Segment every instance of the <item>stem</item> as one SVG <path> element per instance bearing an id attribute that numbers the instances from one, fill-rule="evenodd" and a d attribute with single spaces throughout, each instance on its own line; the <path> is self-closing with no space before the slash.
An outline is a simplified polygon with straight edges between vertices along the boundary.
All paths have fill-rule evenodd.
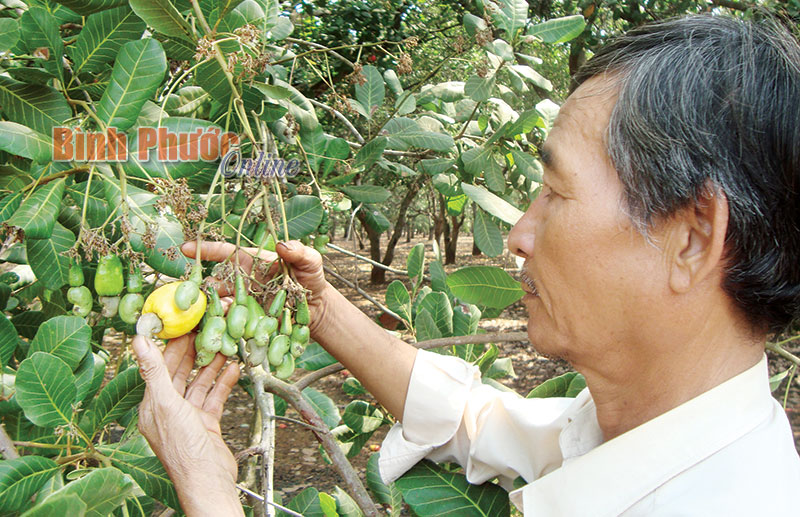
<path id="1" fill-rule="evenodd" d="M 458 336 L 442 338 L 413 343 L 414 346 L 420 349 L 428 349 L 449 346 L 472 344 L 499 343 L 504 342 L 527 341 L 528 337 L 526 332 L 497 332 L 499 333 L 468 335 L 469 336 Z M 310 373 L 299 379 L 294 385 L 299 390 L 301 390 L 318 380 L 328 375 L 335 373 L 344 369 L 343 365 L 336 363 Z"/>
<path id="2" fill-rule="evenodd" d="M 263 497 L 251 491 L 245 487 L 240 484 L 236 487 L 249 496 L 260 501 L 280 510 L 294 517 L 304 517 L 303 514 L 297 513 L 287 508 L 272 501 L 265 500 Z"/>
<path id="3" fill-rule="evenodd" d="M 800 335 L 775 343 L 769 342 L 766 345 L 766 349 L 778 354 L 782 357 L 791 361 L 796 365 L 800 365 L 800 357 L 799 357 L 784 349 L 781 345 L 783 344 L 800 338 Z"/>
<path id="4" fill-rule="evenodd" d="M 345 249 L 331 243 L 327 243 L 327 247 L 369 263 L 377 267 L 396 274 L 403 275 L 408 275 L 407 271 L 395 269 L 378 262 Z"/>
<path id="5" fill-rule="evenodd" d="M 86 166 L 78 166 L 73 168 L 58 172 L 44 177 L 35 182 L 28 185 L 21 190 L 26 192 L 35 188 L 35 187 L 43 185 L 52 181 L 63 177 L 67 177 L 80 172 L 86 172 L 93 168 Z"/>
<path id="6" fill-rule="evenodd" d="M 326 266 L 323 266 L 325 273 L 333 277 L 347 285 L 349 287 L 354 289 L 366 299 L 369 301 L 379 309 L 400 321 L 407 323 L 406 319 L 397 314 L 379 302 L 355 284 L 346 279 Z"/>
<path id="7" fill-rule="evenodd" d="M 362 145 L 366 143 L 365 139 L 363 137 L 351 122 L 342 113 L 335 109 L 325 104 L 310 98 L 308 99 L 311 103 L 313 105 L 326 110 L 330 112 L 345 125 L 350 132 L 355 136 L 358 141 Z"/>
<path id="8" fill-rule="evenodd" d="M 333 465 L 341 476 L 354 500 L 366 517 L 378 517 L 378 513 L 375 504 L 368 494 L 357 473 L 347 459 L 333 436 L 319 415 L 304 397 L 298 387 L 284 382 L 272 376 L 264 376 L 264 389 L 281 397 L 294 407 L 305 421 L 315 427 L 320 428 L 314 434 L 329 456 Z"/>

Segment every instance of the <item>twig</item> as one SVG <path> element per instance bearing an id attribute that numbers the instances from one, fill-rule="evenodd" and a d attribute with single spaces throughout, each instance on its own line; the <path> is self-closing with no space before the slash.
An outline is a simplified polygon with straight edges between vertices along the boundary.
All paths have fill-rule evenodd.
<path id="1" fill-rule="evenodd" d="M 407 271 L 395 269 L 381 263 L 355 253 L 331 243 L 327 243 L 327 247 L 371 264 L 379 268 L 396 274 L 403 275 L 408 275 Z"/>
<path id="2" fill-rule="evenodd" d="M 328 48 L 323 45 L 303 40 L 300 40 L 295 38 L 287 37 L 285 41 L 296 44 L 301 45 L 306 45 L 315 49 L 322 50 L 327 52 L 349 66 L 351 68 L 355 68 L 355 64 L 337 52 Z M 289 59 L 289 58 L 279 61 L 272 63 L 273 64 L 277 64 Z"/>
<path id="3" fill-rule="evenodd" d="M 20 457 L 13 442 L 5 430 L 3 425 L 4 424 L 0 423 L 0 454 L 7 460 L 14 459 Z"/>
<path id="4" fill-rule="evenodd" d="M 788 351 L 783 348 L 781 344 L 795 339 L 800 338 L 800 336 L 796 336 L 778 343 L 768 342 L 766 345 L 766 349 L 776 353 L 781 356 L 789 360 L 800 367 L 800 358 Z"/>
<path id="5" fill-rule="evenodd" d="M 306 422 L 288 417 L 276 415 L 272 415 L 272 419 L 284 421 L 303 426 L 313 431 L 319 431 L 322 430 Z"/>
<path id="6" fill-rule="evenodd" d="M 360 144 L 365 144 L 365 140 L 358 130 L 354 127 L 352 123 L 342 113 L 335 109 L 325 104 L 315 100 L 311 98 L 307 99 L 315 106 L 319 107 L 326 110 L 330 112 L 346 126 L 351 133 L 356 137 Z"/>
<path id="7" fill-rule="evenodd" d="M 272 376 L 264 376 L 264 385 L 265 389 L 281 397 L 298 411 L 302 419 L 320 430 L 314 431 L 314 434 L 317 439 L 322 445 L 355 501 L 366 517 L 379 517 L 375 504 L 371 499 L 357 473 L 346 457 L 333 436 L 321 418 L 295 385 L 286 383 Z"/>
<path id="8" fill-rule="evenodd" d="M 245 487 L 241 485 L 237 485 L 237 488 L 249 496 L 263 503 L 267 503 L 267 504 L 276 508 L 292 516 L 297 517 L 304 517 L 303 515 L 287 508 L 272 501 L 267 501 L 261 496 L 251 491 Z"/>
<path id="9" fill-rule="evenodd" d="M 365 298 L 381 310 L 400 321 L 405 321 L 405 319 L 389 309 L 352 282 L 346 279 L 326 266 L 323 267 L 325 273 L 344 283 L 349 287 L 354 289 Z"/>
<path id="10" fill-rule="evenodd" d="M 478 344 L 523 341 L 527 341 L 528 337 L 526 332 L 515 332 L 509 333 L 503 332 L 501 333 L 482 334 L 441 338 L 413 343 L 414 346 L 420 349 L 428 349 L 446 346 L 452 346 L 470 344 Z M 297 389 L 302 390 L 323 377 L 336 373 L 344 369 L 344 366 L 340 363 L 336 363 L 314 371 L 309 373 L 298 380 L 294 385 Z"/>

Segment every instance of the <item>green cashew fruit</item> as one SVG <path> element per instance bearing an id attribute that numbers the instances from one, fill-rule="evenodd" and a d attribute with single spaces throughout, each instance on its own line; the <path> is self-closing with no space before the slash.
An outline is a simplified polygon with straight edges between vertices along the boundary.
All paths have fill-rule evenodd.
<path id="1" fill-rule="evenodd" d="M 328 242 L 329 244 L 330 238 L 328 235 L 324 234 L 319 235 L 315 236 L 313 244 L 314 249 L 315 249 L 321 254 L 325 254 L 328 252 L 327 247 Z"/>
<path id="2" fill-rule="evenodd" d="M 287 294 L 285 290 L 279 290 L 276 294 L 267 312 L 270 316 L 277 317 L 283 310 L 286 299 Z"/>
<path id="3" fill-rule="evenodd" d="M 286 335 L 291 335 L 292 331 L 292 316 L 291 309 L 287 308 L 284 308 L 281 323 L 280 333 Z"/>
<path id="4" fill-rule="evenodd" d="M 278 328 L 279 324 L 277 318 L 266 315 L 259 319 L 253 338 L 261 346 L 266 346 L 269 342 L 272 336 Z"/>
<path id="5" fill-rule="evenodd" d="M 68 279 L 70 287 L 78 287 L 84 285 L 84 275 L 81 267 L 78 263 L 74 262 L 70 266 L 68 273 Z"/>
<path id="6" fill-rule="evenodd" d="M 122 298 L 119 304 L 118 312 L 121 319 L 126 323 L 131 324 L 135 324 L 138 318 L 141 314 L 141 310 L 144 303 L 144 298 L 142 294 L 138 293 L 127 293 Z"/>
<path id="7" fill-rule="evenodd" d="M 247 318 L 248 314 L 247 307 L 243 305 L 234 304 L 229 308 L 227 316 L 227 331 L 230 336 L 235 339 L 241 338 L 244 334 L 245 327 L 247 323 Z"/>
<path id="8" fill-rule="evenodd" d="M 268 346 L 260 346 L 252 339 L 247 341 L 246 347 L 247 355 L 246 359 L 249 366 L 257 366 L 262 364 L 266 358 L 268 350 Z"/>
<path id="9" fill-rule="evenodd" d="M 298 324 L 303 325 L 310 325 L 310 314 L 307 299 L 303 296 L 297 299 L 296 307 L 295 320 Z"/>
<path id="10" fill-rule="evenodd" d="M 181 283 L 177 288 L 174 294 L 175 305 L 180 309 L 184 311 L 189 309 L 199 298 L 200 292 L 198 285 L 192 281 L 188 280 Z"/>
<path id="11" fill-rule="evenodd" d="M 126 287 L 128 293 L 140 293 L 142 290 L 144 284 L 144 280 L 141 271 L 139 267 L 135 267 L 133 272 L 129 273 L 127 278 Z"/>
<path id="12" fill-rule="evenodd" d="M 283 360 L 283 356 L 289 351 L 290 345 L 290 340 L 289 336 L 280 334 L 273 337 L 269 345 L 268 358 L 269 363 L 274 366 L 279 366 Z"/>
<path id="13" fill-rule="evenodd" d="M 291 336 L 291 340 L 298 342 L 304 345 L 308 343 L 310 336 L 310 332 L 308 327 L 304 325 L 297 325 L 292 329 Z"/>
<path id="14" fill-rule="evenodd" d="M 93 303 L 91 291 L 85 286 L 79 286 L 77 287 L 72 287 L 68 290 L 67 297 L 69 302 L 73 303 L 73 313 L 82 317 L 86 317 L 91 312 Z"/>
<path id="15" fill-rule="evenodd" d="M 290 348 L 290 353 L 293 357 L 298 358 L 303 354 L 305 350 L 306 344 L 295 341 L 291 341 Z"/>
<path id="16" fill-rule="evenodd" d="M 245 330 L 244 337 L 246 340 L 254 337 L 256 329 L 261 317 L 265 316 L 265 313 L 263 309 L 253 296 L 248 295 L 246 301 L 246 305 L 248 309 L 248 318 Z"/>
<path id="17" fill-rule="evenodd" d="M 114 254 L 110 254 L 100 258 L 95 276 L 94 283 L 95 291 L 98 296 L 104 296 L 111 297 L 119 295 L 123 289 L 123 271 L 122 264 L 118 256 Z"/>
<path id="18" fill-rule="evenodd" d="M 211 363 L 216 355 L 216 352 L 212 352 L 205 350 L 201 350 L 197 352 L 195 359 L 195 365 L 198 367 L 202 367 L 206 366 Z"/>
<path id="19" fill-rule="evenodd" d="M 222 345 L 220 351 L 223 355 L 230 357 L 236 355 L 238 351 L 237 341 L 226 332 L 222 332 Z"/>
<path id="20" fill-rule="evenodd" d="M 275 377 L 283 380 L 287 379 L 291 376 L 294 371 L 295 367 L 295 361 L 294 357 L 290 354 L 285 354 L 283 358 L 281 363 L 276 367 L 275 373 Z"/>
<path id="21" fill-rule="evenodd" d="M 109 318 L 113 318 L 117 314 L 120 301 L 120 296 L 99 296 L 98 299 L 102 307 L 101 314 L 104 317 Z"/>

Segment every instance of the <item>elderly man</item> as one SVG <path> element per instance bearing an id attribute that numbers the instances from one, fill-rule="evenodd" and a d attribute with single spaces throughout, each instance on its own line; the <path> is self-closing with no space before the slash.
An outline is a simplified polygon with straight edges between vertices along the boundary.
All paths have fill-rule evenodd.
<path id="1" fill-rule="evenodd" d="M 767 337 L 786 328 L 799 313 L 800 289 L 800 48 L 790 36 L 776 27 L 702 15 L 633 30 L 599 52 L 575 77 L 578 86 L 565 103 L 541 152 L 544 169 L 543 189 L 508 237 L 509 250 L 525 259 L 522 275 L 530 341 L 540 353 L 564 358 L 586 377 L 588 387 L 575 399 L 524 399 L 482 385 L 476 368 L 458 359 L 420 351 L 386 334 L 324 280 L 319 254 L 294 242 L 279 245 L 278 254 L 295 268 L 297 279 L 313 292 L 313 337 L 341 361 L 389 411 L 402 420 L 388 434 L 380 455 L 383 479 L 395 479 L 422 458 L 461 463 L 472 483 L 497 478 L 507 489 L 519 475 L 529 484 L 510 493 L 512 501 L 527 515 L 559 516 L 720 515 L 764 515 L 792 512 L 800 482 L 800 464 L 784 411 L 770 396 L 763 345 Z M 218 414 L 239 371 L 229 365 L 208 392 L 225 359 L 218 357 L 183 394 L 192 358 L 191 338 L 182 338 L 168 347 L 163 361 L 155 345 L 139 338 L 134 343 L 148 387 L 141 413 L 141 428 L 175 481 L 187 513 L 200 512 L 210 498 L 240 513 L 234 489 L 235 467 L 219 436 Z M 202 256 L 223 261 L 233 250 L 229 244 L 207 244 Z M 186 244 L 183 252 L 193 257 L 194 244 Z"/>

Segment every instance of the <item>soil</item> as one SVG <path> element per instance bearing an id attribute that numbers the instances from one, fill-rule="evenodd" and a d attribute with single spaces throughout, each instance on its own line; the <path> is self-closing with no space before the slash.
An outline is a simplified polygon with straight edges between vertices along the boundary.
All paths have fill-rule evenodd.
<path id="1" fill-rule="evenodd" d="M 309 485 L 327 493 L 342 482 L 335 470 L 322 459 L 317 442 L 312 432 L 297 424 L 279 421 L 276 437 L 275 486 L 284 501 L 288 501 Z M 539 356 L 527 342 L 499 343 L 500 357 L 511 357 L 516 377 L 499 380 L 522 395 L 544 381 L 572 370 L 567 363 Z M 250 427 L 252 423 L 253 401 L 242 388 L 236 387 L 226 407 L 222 422 L 223 435 L 235 454 L 249 447 Z M 355 282 L 370 295 L 382 302 L 386 285 L 373 286 L 369 284 L 370 265 L 336 252 L 328 252 L 325 263 L 346 278 Z M 500 265 L 510 270 L 516 267 L 512 258 L 507 254 L 494 258 L 472 255 L 472 239 L 464 234 L 459 240 L 457 265 L 445 267 L 448 273 L 466 265 Z M 509 331 L 525 331 L 526 319 L 524 307 L 518 303 L 506 309 L 498 318 L 481 321 L 481 327 L 488 332 Z M 348 403 L 357 398 L 374 402 L 367 396 L 351 397 L 343 392 L 342 385 L 348 374 L 341 372 L 318 381 L 312 386 L 332 398 L 341 412 Z M 800 450 L 800 382 L 792 381 L 785 410 L 792 424 L 796 447 Z M 377 450 L 389 427 L 384 425 L 352 461 L 364 480 L 366 461 L 373 451 Z M 377 318 L 381 311 L 354 290 L 332 279 L 331 283 L 371 317 Z M 404 270 L 406 257 L 413 244 L 421 241 L 399 242 L 393 267 Z M 770 374 L 785 371 L 790 365 L 788 360 L 770 355 Z M 774 393 L 782 403 L 786 390 L 786 379 Z M 408 280 L 404 276 L 387 273 L 387 282 L 397 279 Z M 426 259 L 430 261 L 433 257 L 430 245 L 426 243 Z M 800 347 L 795 344 L 786 348 L 798 356 Z M 353 250 L 353 244 L 337 241 L 337 245 Z M 290 408 L 285 416 L 299 418 L 298 414 Z M 294 378 L 306 373 L 298 369 Z M 360 255 L 367 255 L 369 250 L 359 250 Z"/>

